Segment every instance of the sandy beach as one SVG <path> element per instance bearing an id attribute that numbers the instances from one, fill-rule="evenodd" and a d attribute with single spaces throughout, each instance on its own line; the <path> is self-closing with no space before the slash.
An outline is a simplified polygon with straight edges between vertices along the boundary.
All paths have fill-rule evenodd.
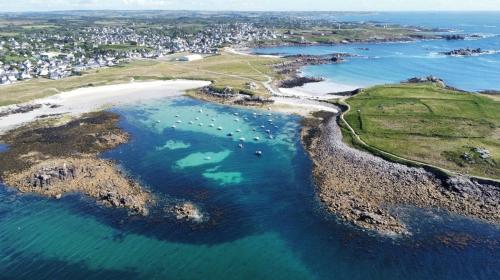
<path id="1" fill-rule="evenodd" d="M 329 81 L 321 81 L 323 82 L 308 83 L 300 87 L 288 88 L 280 88 L 279 91 L 285 95 L 306 97 L 315 98 L 321 100 L 325 100 L 335 98 L 337 97 L 331 93 L 335 93 L 351 91 L 358 89 L 359 87 L 353 85 L 341 84 Z"/>
<path id="2" fill-rule="evenodd" d="M 0 113 L 15 109 L 24 106 L 35 105 L 36 109 L 26 112 L 9 114 L 0 118 L 0 135 L 9 130 L 43 117 L 59 115 L 66 115 L 75 116 L 113 106 L 132 104 L 142 101 L 160 98 L 170 97 L 183 95 L 186 90 L 207 86 L 211 83 L 207 81 L 179 80 L 171 80 L 168 81 L 133 82 L 122 84 L 82 88 L 62 93 L 45 98 L 35 100 L 27 103 L 0 107 Z"/>

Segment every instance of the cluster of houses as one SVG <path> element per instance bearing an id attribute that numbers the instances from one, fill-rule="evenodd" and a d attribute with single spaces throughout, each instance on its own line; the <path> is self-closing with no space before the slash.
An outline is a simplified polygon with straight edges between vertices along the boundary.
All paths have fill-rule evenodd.
<path id="1" fill-rule="evenodd" d="M 250 23 L 234 23 L 208 25 L 203 30 L 193 34 L 186 33 L 178 34 L 174 37 L 169 36 L 157 29 L 136 29 L 134 25 L 106 27 L 94 26 L 84 28 L 73 33 L 55 31 L 25 34 L 20 38 L 0 38 L 0 84 L 8 84 L 18 81 L 41 77 L 55 80 L 79 74 L 86 70 L 114 66 L 125 61 L 140 58 L 158 58 L 172 53 L 187 52 L 198 54 L 212 54 L 217 53 L 219 48 L 223 46 L 263 40 L 271 40 L 276 38 L 276 34 L 272 30 L 257 27 Z"/>

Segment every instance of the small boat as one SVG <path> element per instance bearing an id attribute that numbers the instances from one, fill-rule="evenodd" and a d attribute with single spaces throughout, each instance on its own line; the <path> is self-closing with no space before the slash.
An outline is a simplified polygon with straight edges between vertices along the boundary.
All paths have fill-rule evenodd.
<path id="1" fill-rule="evenodd" d="M 217 120 L 214 118 L 212 118 L 211 121 L 214 122 Z"/>
<path id="2" fill-rule="evenodd" d="M 260 137 L 256 136 L 255 138 L 254 136 L 254 140 L 258 141 L 259 139 L 260 141 Z"/>
<path id="3" fill-rule="evenodd" d="M 243 142 L 243 141 L 247 140 L 243 137 L 239 138 L 239 140 Z"/>
<path id="4" fill-rule="evenodd" d="M 239 119 L 237 118 L 235 119 L 234 120 L 234 121 L 239 122 Z"/>
<path id="5" fill-rule="evenodd" d="M 262 128 L 265 128 L 265 126 L 263 125 L 259 126 Z"/>
<path id="6" fill-rule="evenodd" d="M 198 112 L 201 113 L 204 111 L 201 109 L 200 108 Z"/>
<path id="7" fill-rule="evenodd" d="M 158 120 L 157 119 L 156 123 L 160 123 L 162 121 Z"/>
<path id="8" fill-rule="evenodd" d="M 271 123 L 274 121 L 271 119 L 269 119 L 268 122 Z"/>
<path id="9" fill-rule="evenodd" d="M 240 114 L 236 112 L 233 114 L 237 116 Z"/>
<path id="10" fill-rule="evenodd" d="M 199 123 L 199 126 L 203 126 L 204 124 L 203 123 Z"/>
<path id="11" fill-rule="evenodd" d="M 240 143 L 239 145 L 238 143 L 238 147 L 241 149 L 243 149 L 244 148 L 243 144 Z"/>
<path id="12" fill-rule="evenodd" d="M 209 156 L 205 157 L 205 160 L 209 160 L 213 159 Z"/>
<path id="13" fill-rule="evenodd" d="M 269 135 L 271 132 L 268 128 L 266 131 Z"/>
<path id="14" fill-rule="evenodd" d="M 170 127 L 175 129 L 176 127 L 176 125 L 173 125 Z"/>
<path id="15" fill-rule="evenodd" d="M 227 134 L 227 136 L 232 137 L 233 135 L 233 133 L 231 132 Z"/>
<path id="16" fill-rule="evenodd" d="M 261 156 L 262 155 L 262 151 L 259 150 L 254 153 L 258 156 Z"/>
<path id="17" fill-rule="evenodd" d="M 251 130 L 256 131 L 256 129 L 254 128 Z"/>
<path id="18" fill-rule="evenodd" d="M 214 127 L 214 124 L 213 123 L 208 126 L 213 127 Z"/>
<path id="19" fill-rule="evenodd" d="M 195 120 L 199 120 L 199 117 L 196 117 Z"/>
<path id="20" fill-rule="evenodd" d="M 180 115 L 175 115 L 176 118 L 180 117 L 178 116 Z"/>
<path id="21" fill-rule="evenodd" d="M 190 121 L 189 124 L 194 124 L 194 122 L 192 121 Z"/>
<path id="22" fill-rule="evenodd" d="M 181 122 L 183 121 L 180 120 L 176 121 L 176 123 L 183 123 Z"/>
<path id="23" fill-rule="evenodd" d="M 269 139 L 273 139 L 275 138 L 271 135 L 269 135 Z"/>
<path id="24" fill-rule="evenodd" d="M 267 116 L 272 116 L 272 113 L 268 113 Z"/>
<path id="25" fill-rule="evenodd" d="M 237 129 L 236 132 L 241 132 L 241 129 Z"/>
<path id="26" fill-rule="evenodd" d="M 217 129 L 219 130 L 223 130 L 223 128 L 219 126 Z"/>

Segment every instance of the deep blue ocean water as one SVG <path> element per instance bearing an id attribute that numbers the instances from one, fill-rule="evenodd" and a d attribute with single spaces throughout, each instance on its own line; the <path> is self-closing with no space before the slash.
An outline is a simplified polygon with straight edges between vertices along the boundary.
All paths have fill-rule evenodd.
<path id="1" fill-rule="evenodd" d="M 358 87 L 365 87 L 379 84 L 396 83 L 412 77 L 433 75 L 444 79 L 447 84 L 465 90 L 473 91 L 488 90 L 500 90 L 500 12 L 480 13 L 466 13 L 451 12 L 447 13 L 377 13 L 360 15 L 352 14 L 336 17 L 337 20 L 358 21 L 370 21 L 436 28 L 446 28 L 457 34 L 477 34 L 485 38 L 474 40 L 451 41 L 441 40 L 421 41 L 405 43 L 371 43 L 327 46 L 283 47 L 256 49 L 253 51 L 262 53 L 299 54 L 326 54 L 338 52 L 344 52 L 358 55 L 361 57 L 349 58 L 347 62 L 342 64 L 310 66 L 303 69 L 304 75 L 324 77 L 333 82 Z M 497 53 L 468 57 L 453 57 L 439 54 L 443 52 L 466 47 L 492 51 Z"/>
<path id="2" fill-rule="evenodd" d="M 401 210 L 414 236 L 396 239 L 375 235 L 338 222 L 325 213 L 316 199 L 311 179 L 311 164 L 299 140 L 300 118 L 293 116 L 231 108 L 178 97 L 114 110 L 123 116 L 122 127 L 131 133 L 132 141 L 106 153 L 102 157 L 115 160 L 126 172 L 146 186 L 157 196 L 158 205 L 147 218 L 128 216 L 126 211 L 99 207 L 90 199 L 77 195 L 66 196 L 59 201 L 28 195 L 20 195 L 6 188 L 0 188 L 0 278 L 25 279 L 132 279 L 145 278 L 168 279 L 500 279 L 500 228 L 429 210 L 405 209 Z M 193 201 L 209 218 L 208 222 L 200 224 L 176 221 L 161 209 L 174 201 Z M 237 146 L 241 137 L 245 138 L 243 150 Z M 254 156 L 256 149 L 263 152 L 262 157 Z M 267 129 L 271 130 L 272 140 L 268 136 Z M 235 136 L 226 136 L 233 131 Z"/>

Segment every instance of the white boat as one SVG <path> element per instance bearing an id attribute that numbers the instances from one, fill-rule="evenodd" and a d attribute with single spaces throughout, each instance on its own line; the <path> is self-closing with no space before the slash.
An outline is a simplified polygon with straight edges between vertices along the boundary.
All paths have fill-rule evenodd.
<path id="1" fill-rule="evenodd" d="M 176 123 L 183 123 L 181 122 L 183 121 L 180 120 L 176 121 Z"/>
<path id="2" fill-rule="evenodd" d="M 241 129 L 237 129 L 236 132 L 241 132 Z"/>
<path id="3" fill-rule="evenodd" d="M 223 130 L 223 128 L 219 126 L 217 129 L 219 130 Z"/>
<path id="4" fill-rule="evenodd" d="M 204 124 L 203 123 L 199 123 L 199 126 L 203 126 Z"/>
<path id="5" fill-rule="evenodd" d="M 244 148 L 243 144 L 238 144 L 238 146 L 240 149 Z"/>
<path id="6" fill-rule="evenodd" d="M 259 150 L 254 153 L 258 156 L 261 156 L 262 155 L 262 151 Z"/>
<path id="7" fill-rule="evenodd" d="M 176 125 L 173 125 L 170 127 L 175 129 L 176 127 Z"/>
<path id="8" fill-rule="evenodd" d="M 208 126 L 213 127 L 214 127 L 214 124 L 211 124 Z"/>
<path id="9" fill-rule="evenodd" d="M 239 140 L 243 142 L 243 141 L 247 140 L 243 137 L 242 136 Z"/>
<path id="10" fill-rule="evenodd" d="M 258 141 L 259 139 L 260 141 L 260 137 L 256 136 L 255 138 L 254 136 L 254 140 Z"/>

